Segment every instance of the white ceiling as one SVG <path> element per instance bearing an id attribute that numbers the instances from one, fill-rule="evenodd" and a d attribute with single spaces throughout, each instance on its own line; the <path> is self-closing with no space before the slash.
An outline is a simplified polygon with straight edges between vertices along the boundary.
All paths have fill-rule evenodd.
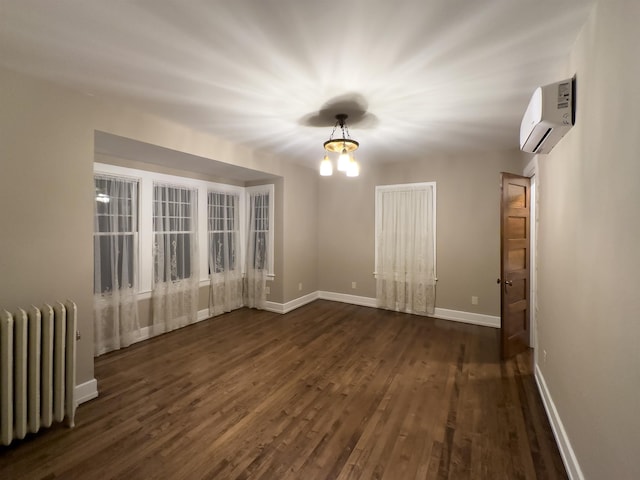
<path id="1" fill-rule="evenodd" d="M 323 154 L 322 146 L 332 129 L 317 112 L 338 99 L 356 99 L 368 110 L 361 122 L 350 125 L 351 136 L 362 144 L 357 156 L 361 164 L 423 158 L 428 152 L 451 153 L 473 150 L 518 149 L 519 122 L 535 86 L 556 81 L 558 72 L 564 71 L 569 52 L 592 7 L 593 0 L 435 0 L 235 0 L 221 1 L 137 0 L 125 1 L 93 0 L 0 0 L 0 65 L 63 83 L 91 95 L 118 97 L 141 108 L 253 148 L 269 151 L 315 168 Z"/>

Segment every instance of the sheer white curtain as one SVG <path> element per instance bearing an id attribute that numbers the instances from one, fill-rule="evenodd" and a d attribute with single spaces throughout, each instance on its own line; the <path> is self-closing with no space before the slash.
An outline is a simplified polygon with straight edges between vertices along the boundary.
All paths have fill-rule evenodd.
<path id="1" fill-rule="evenodd" d="M 248 237 L 246 257 L 246 271 L 245 286 L 243 294 L 245 307 L 264 309 L 266 305 L 266 281 L 269 263 L 268 257 L 270 236 L 269 231 L 270 227 L 269 223 L 270 195 L 268 191 L 255 191 L 249 193 L 249 216 Z"/>
<path id="2" fill-rule="evenodd" d="M 139 330 L 137 287 L 138 271 L 137 243 L 138 221 L 138 185 L 136 180 L 107 176 L 96 175 L 94 179 L 96 194 L 94 205 L 94 354 L 97 356 L 107 352 L 125 347 L 133 343 Z"/>
<path id="3" fill-rule="evenodd" d="M 197 320 L 199 284 L 197 238 L 196 232 L 197 206 L 197 192 L 191 189 L 154 183 L 153 194 L 153 248 L 154 280 L 152 292 L 153 326 L 153 334 L 157 335 L 192 323 Z"/>
<path id="4" fill-rule="evenodd" d="M 376 255 L 377 305 L 382 308 L 416 314 L 433 315 L 435 306 L 435 200 L 434 184 L 415 184 L 390 187 L 376 187 Z"/>
<path id="5" fill-rule="evenodd" d="M 209 267 L 210 283 L 209 312 L 213 316 L 239 308 L 243 305 L 242 285 L 242 275 L 240 257 L 240 222 L 239 218 L 240 200 L 239 194 L 235 193 L 215 192 L 208 192 L 208 223 L 209 245 Z"/>

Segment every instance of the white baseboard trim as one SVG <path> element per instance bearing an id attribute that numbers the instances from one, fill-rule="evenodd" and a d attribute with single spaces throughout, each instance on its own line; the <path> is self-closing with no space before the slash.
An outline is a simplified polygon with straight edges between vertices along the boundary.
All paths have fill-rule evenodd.
<path id="1" fill-rule="evenodd" d="M 434 318 L 442 319 L 477 325 L 482 326 L 486 326 L 496 328 L 500 328 L 500 317 L 461 311 L 452 310 L 440 308 L 435 308 Z M 375 298 L 323 291 L 319 291 L 319 298 L 334 301 L 376 308 L 377 303 Z"/>
<path id="2" fill-rule="evenodd" d="M 538 365 L 535 365 L 535 379 L 548 417 L 568 475 L 571 480 L 584 480 L 584 476 L 581 469 L 562 422 L 547 386 L 543 375 Z"/>
<path id="3" fill-rule="evenodd" d="M 316 291 L 290 301 L 283 304 L 274 302 L 266 302 L 265 310 L 277 313 L 284 314 L 296 309 L 313 301 L 319 298 L 317 290 Z"/>
<path id="4" fill-rule="evenodd" d="M 325 291 L 319 291 L 319 298 L 322 299 L 357 305 L 369 307 L 376 307 L 376 299 L 370 297 L 358 296 L 347 294 L 337 293 Z"/>
<path id="5" fill-rule="evenodd" d="M 436 307 L 433 317 L 435 318 L 448 320 L 471 324 L 496 328 L 500 328 L 500 317 L 468 312 L 445 309 Z"/>
<path id="6" fill-rule="evenodd" d="M 97 381 L 95 378 L 81 384 L 75 386 L 74 393 L 75 398 L 76 406 L 98 397 Z"/>
<path id="7" fill-rule="evenodd" d="M 205 309 L 198 311 L 197 316 L 197 320 L 195 323 L 211 318 L 212 315 L 210 313 L 208 308 L 206 309 Z"/>
<path id="8" fill-rule="evenodd" d="M 325 291 L 317 291 L 295 299 L 284 304 L 273 302 L 267 302 L 265 310 L 282 314 L 287 313 L 306 304 L 318 299 L 334 301 L 362 306 L 377 308 L 377 303 L 375 298 Z M 469 312 L 459 311 L 440 308 L 435 308 L 434 318 L 442 319 L 476 325 L 496 328 L 500 328 L 500 317 Z"/>
<path id="9" fill-rule="evenodd" d="M 285 313 L 284 310 L 284 304 L 275 302 L 267 301 L 264 309 L 271 312 L 276 313 L 282 314 Z"/>

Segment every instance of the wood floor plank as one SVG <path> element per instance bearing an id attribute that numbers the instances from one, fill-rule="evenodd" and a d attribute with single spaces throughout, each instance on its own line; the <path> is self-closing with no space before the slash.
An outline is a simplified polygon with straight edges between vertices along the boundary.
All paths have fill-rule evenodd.
<path id="1" fill-rule="evenodd" d="M 567 479 L 533 376 L 530 351 L 506 363 L 500 363 L 497 330 L 327 301 L 317 301 L 284 315 L 243 308 L 97 358 L 94 366 L 101 396 L 79 407 L 74 430 L 57 425 L 0 449 L 0 479 L 176 479 L 338 479 L 345 480 L 394 479 Z"/>

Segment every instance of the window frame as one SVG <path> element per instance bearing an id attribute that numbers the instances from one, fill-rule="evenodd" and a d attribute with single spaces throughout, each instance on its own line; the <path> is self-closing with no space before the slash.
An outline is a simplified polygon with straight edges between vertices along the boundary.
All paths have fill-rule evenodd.
<path id="1" fill-rule="evenodd" d="M 96 238 L 112 236 L 113 237 L 119 236 L 124 237 L 132 237 L 132 247 L 135 252 L 139 253 L 139 239 L 140 223 L 139 212 L 140 190 L 140 182 L 138 178 L 122 175 L 115 175 L 106 173 L 94 172 L 93 181 L 95 189 L 96 177 L 102 177 L 102 179 L 107 179 L 111 178 L 126 181 L 135 184 L 134 190 L 133 203 L 138 207 L 138 211 L 134 212 L 130 215 L 132 217 L 131 222 L 133 230 L 126 232 L 121 232 L 117 233 L 111 232 L 104 232 L 100 231 L 99 224 L 97 232 L 95 223 L 96 219 L 94 213 L 94 229 L 93 233 L 94 251 L 94 277 L 95 275 L 95 254 Z M 113 292 L 113 288 L 110 290 L 104 290 L 101 292 L 96 292 L 95 280 L 93 290 L 95 295 L 104 295 Z M 134 269 L 134 273 L 133 286 L 136 287 L 136 284 L 139 283 L 139 273 Z M 93 202 L 97 201 L 97 193 Z"/>
<path id="2" fill-rule="evenodd" d="M 196 238 L 196 246 L 195 251 L 189 250 L 189 257 L 198 254 L 198 207 L 198 192 L 197 188 L 189 187 L 163 182 L 153 181 L 152 188 L 152 226 L 153 244 L 155 244 L 157 235 L 194 235 Z M 155 219 L 156 187 L 163 188 L 169 188 L 188 192 L 190 197 L 188 203 L 191 215 L 184 217 L 172 217 L 183 220 L 187 219 L 191 222 L 195 223 L 190 230 L 156 230 L 154 223 Z M 189 276 L 183 276 L 176 278 L 165 279 L 160 282 L 178 282 L 190 279 L 193 273 L 190 266 Z M 152 285 L 155 284 L 156 270 L 156 266 L 155 259 L 153 259 Z M 175 205 L 181 203 L 174 200 L 172 203 Z M 169 201 L 161 200 L 162 204 Z M 195 208 L 195 214 L 192 212 Z"/>
<path id="3" fill-rule="evenodd" d="M 250 210 L 251 206 L 250 197 L 250 193 L 267 193 L 269 196 L 269 204 L 268 225 L 269 223 L 268 238 L 269 243 L 268 247 L 267 278 L 275 278 L 274 269 L 274 237 L 275 226 L 274 222 L 275 216 L 275 184 L 266 184 L 257 186 L 245 187 L 246 197 L 246 231 L 248 235 L 248 224 L 250 217 Z"/>
<path id="4" fill-rule="evenodd" d="M 207 235 L 207 239 L 206 243 L 207 249 L 207 265 L 206 270 L 209 275 L 223 274 L 225 272 L 210 272 L 209 258 L 208 255 L 211 255 L 210 234 L 218 232 L 226 233 L 226 230 L 209 230 L 209 195 L 216 194 L 230 196 L 236 196 L 238 199 L 237 207 L 238 223 L 232 231 L 237 233 L 240 247 L 239 252 L 236 252 L 236 263 L 232 271 L 240 270 L 243 274 L 245 270 L 245 249 L 244 244 L 245 232 L 243 228 L 244 220 L 244 194 L 236 189 L 229 189 L 213 188 L 209 187 L 207 191 L 207 203 L 206 207 L 207 213 L 207 221 L 206 225 Z"/>

